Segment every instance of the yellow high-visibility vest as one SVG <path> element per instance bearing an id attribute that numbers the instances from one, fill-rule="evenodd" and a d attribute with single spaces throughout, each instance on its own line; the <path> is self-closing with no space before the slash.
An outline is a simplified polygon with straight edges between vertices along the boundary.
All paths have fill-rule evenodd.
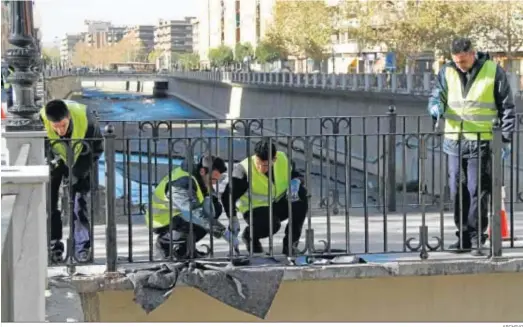
<path id="1" fill-rule="evenodd" d="M 276 159 L 273 166 L 274 178 L 274 183 L 269 183 L 268 176 L 259 172 L 255 167 L 255 156 L 251 157 L 251 168 L 252 187 L 251 196 L 252 208 L 264 207 L 269 206 L 269 201 L 276 201 L 283 197 L 286 193 L 290 180 L 288 159 L 285 153 L 278 151 L 276 155 Z M 249 200 L 248 191 L 240 197 L 237 207 L 240 212 L 245 214 L 249 209 Z M 249 170 L 249 161 L 247 157 L 240 164 L 245 170 L 247 173 Z M 269 199 L 269 185 L 271 185 L 272 191 L 271 190 L 272 199 Z"/>
<path id="2" fill-rule="evenodd" d="M 472 85 L 466 97 L 463 96 L 461 80 L 455 68 L 449 67 L 446 68 L 446 77 L 448 92 L 447 107 L 445 113 L 445 138 L 454 140 L 458 140 L 461 137 L 468 140 L 478 140 L 478 135 L 480 136 L 479 140 L 491 140 L 492 136 L 493 120 L 497 118 L 498 112 L 496 107 L 494 95 L 495 81 L 497 66 L 493 61 L 487 60 L 483 65 Z"/>
<path id="3" fill-rule="evenodd" d="M 170 209 L 171 205 L 170 200 L 165 191 L 170 180 L 172 182 L 187 176 L 193 178 L 193 189 L 196 190 L 197 199 L 199 204 L 203 204 L 204 196 L 195 177 L 179 167 L 172 170 L 170 174 L 164 177 L 156 187 L 152 195 L 152 213 L 146 210 L 145 215 L 145 221 L 147 226 L 149 226 L 149 220 L 152 215 L 152 228 L 158 228 L 165 227 L 169 225 L 171 218 L 180 214 L 180 211 L 176 208 Z"/>
<path id="4" fill-rule="evenodd" d="M 72 101 L 64 101 L 68 108 L 73 125 L 73 128 L 71 137 L 72 143 L 69 145 L 72 147 L 74 155 L 73 164 L 77 160 L 83 149 L 83 139 L 84 139 L 88 128 L 87 109 L 85 105 Z M 54 130 L 51 125 L 51 122 L 46 118 L 45 107 L 40 110 L 40 114 L 49 139 L 52 144 L 54 150 L 67 164 L 67 151 L 63 142 L 55 141 L 60 139 L 60 137 Z"/>

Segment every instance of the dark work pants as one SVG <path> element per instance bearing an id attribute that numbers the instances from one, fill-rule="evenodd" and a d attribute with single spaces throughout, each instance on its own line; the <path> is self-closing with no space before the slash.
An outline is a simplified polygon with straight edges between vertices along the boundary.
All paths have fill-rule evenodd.
<path id="1" fill-rule="evenodd" d="M 173 231 L 178 235 L 169 235 L 169 226 L 154 229 L 154 233 L 158 234 L 158 241 L 162 247 L 164 247 L 167 253 L 171 237 L 173 240 L 173 244 L 180 244 L 179 248 L 182 253 L 186 250 L 186 241 L 188 240 L 190 233 L 190 223 L 178 215 L 172 218 Z M 209 233 L 205 229 L 193 223 L 193 235 L 195 244 L 205 237 Z M 217 198 L 213 197 L 213 201 L 215 213 L 215 219 L 217 220 L 223 212 L 223 209 Z"/>
<path id="2" fill-rule="evenodd" d="M 481 151 L 482 152 L 479 162 L 477 158 L 462 158 L 452 155 L 448 155 L 449 183 L 451 196 L 454 202 L 454 218 L 458 231 L 458 239 L 460 236 L 460 210 L 462 215 L 463 237 L 473 239 L 477 238 L 478 234 L 483 235 L 486 231 L 488 226 L 488 208 L 491 191 L 491 160 L 490 151 Z M 460 202 L 460 195 L 459 188 L 460 178 L 462 185 L 462 202 Z M 480 216 L 481 218 L 481 232 L 478 233 L 478 222 Z M 462 174 L 460 177 L 460 162 Z M 480 175 L 482 176 L 478 176 L 478 168 Z"/>
<path id="3" fill-rule="evenodd" d="M 68 220 L 74 223 L 74 230 L 75 250 L 78 251 L 85 249 L 90 248 L 90 226 L 88 217 L 87 196 L 90 191 L 90 179 L 87 175 L 86 177 L 79 179 L 75 185 L 72 185 L 72 195 L 74 198 L 74 209 L 72 213 L 72 219 Z M 52 169 L 50 179 L 50 201 L 51 241 L 58 241 L 62 239 L 63 235 L 63 226 L 62 222 L 61 211 L 58 207 L 59 193 L 61 184 L 63 179 L 69 175 L 69 169 L 64 164 Z M 62 203 L 62 206 L 70 204 L 68 203 Z"/>
<path id="4" fill-rule="evenodd" d="M 250 215 L 249 211 L 243 214 L 245 220 L 248 225 L 244 231 L 245 235 L 249 236 L 251 227 L 253 228 L 253 236 L 254 240 L 266 238 L 270 236 L 270 213 L 268 205 L 267 207 L 259 207 L 252 210 L 253 217 L 252 221 L 254 225 L 250 227 Z M 300 200 L 291 203 L 292 209 L 292 243 L 294 244 L 298 242 L 301 236 L 303 225 L 308 211 L 307 190 L 302 186 L 300 186 L 299 195 Z M 286 196 L 283 197 L 272 205 L 273 216 L 272 217 L 273 235 L 278 232 L 281 227 L 281 222 L 287 220 L 289 217 L 288 201 Z M 283 242 L 284 247 L 288 247 L 289 225 L 288 223 L 285 232 L 285 236 Z"/>

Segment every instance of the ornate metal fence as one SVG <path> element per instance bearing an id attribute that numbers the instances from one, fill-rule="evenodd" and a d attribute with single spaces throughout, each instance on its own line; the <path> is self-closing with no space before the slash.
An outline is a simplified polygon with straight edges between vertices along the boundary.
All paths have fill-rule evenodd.
<path id="1" fill-rule="evenodd" d="M 291 168 L 301 174 L 306 196 L 301 200 L 308 204 L 302 230 L 297 231 L 291 225 L 302 224 L 293 216 L 292 203 L 288 202 L 287 214 L 269 212 L 270 230 L 274 233 L 286 221 L 292 233 L 301 232 L 300 244 L 286 244 L 282 242 L 283 230 L 261 241 L 267 256 L 279 258 L 286 245 L 295 248 L 290 257 L 306 256 L 381 253 L 417 253 L 425 260 L 431 252 L 444 254 L 449 244 L 455 241 L 455 226 L 452 199 L 449 195 L 447 159 L 441 148 L 443 135 L 420 117 L 398 117 L 392 111 L 383 117 L 343 117 L 232 120 L 197 120 L 142 122 L 125 122 L 103 121 L 105 153 L 91 169 L 90 196 L 87 200 L 91 246 L 89 255 L 82 260 L 74 255 L 74 205 L 72 193 L 62 201 L 62 218 L 69 222 L 69 232 L 64 231 L 66 252 L 65 263 L 73 269 L 75 265 L 105 262 L 111 272 L 118 263 L 157 261 L 155 228 L 145 223 L 146 212 L 151 212 L 153 193 L 159 182 L 185 160 L 189 171 L 196 165 L 195 157 L 206 154 L 219 156 L 227 162 L 228 170 L 224 178 L 214 188 L 219 200 L 234 166 L 253 154 L 255 143 L 265 138 L 272 139 L 278 150 L 284 152 L 292 164 Z M 480 222 L 488 219 L 491 231 L 485 255 L 501 256 L 501 248 L 515 248 L 519 246 L 516 236 L 523 226 L 518 210 L 521 196 L 519 181 L 519 133 L 515 133 L 513 147 L 516 151 L 505 164 L 501 159 L 501 131 L 496 127 L 488 158 L 492 164 L 490 171 L 493 183 L 482 183 L 489 175 L 478 173 L 481 189 L 490 192 L 489 213 L 479 212 Z M 229 260 L 237 255 L 223 238 L 210 233 L 187 252 L 192 255 L 203 251 L 212 260 Z M 510 240 L 502 244 L 501 223 L 502 185 L 510 190 L 506 199 Z M 240 257 L 253 258 L 261 255 L 250 253 L 242 243 L 240 247 Z M 240 219 L 242 229 L 248 225 L 253 226 L 252 218 Z M 223 213 L 217 221 L 225 226 L 229 225 L 227 215 Z M 466 197 L 467 187 L 459 187 L 457 197 Z M 459 215 L 457 223 L 463 227 L 466 217 Z M 70 156 L 74 153 L 69 141 L 65 143 Z M 273 218 L 278 215 L 285 216 L 281 224 Z M 92 140 L 83 140 L 85 152 Z M 177 228 L 172 222 L 167 229 L 171 232 Z M 186 237 L 193 240 L 193 226 Z M 246 194 L 252 196 L 252 182 Z M 170 259 L 177 260 L 171 250 Z M 483 156 L 476 160 L 488 160 Z"/>

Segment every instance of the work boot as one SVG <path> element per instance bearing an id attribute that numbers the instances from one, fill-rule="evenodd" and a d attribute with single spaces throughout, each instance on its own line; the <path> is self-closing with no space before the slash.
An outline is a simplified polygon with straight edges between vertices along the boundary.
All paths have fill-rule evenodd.
<path id="1" fill-rule="evenodd" d="M 453 244 L 449 246 L 449 251 L 457 253 L 463 253 L 470 252 L 471 250 L 471 242 L 469 238 L 464 238 L 463 241 L 463 245 L 462 248 L 460 242 L 459 238 L 458 241 Z"/>
<path id="2" fill-rule="evenodd" d="M 179 242 L 173 242 L 173 258 L 177 260 L 185 260 L 189 258 L 187 254 L 187 248 L 184 241 L 183 243 Z M 158 239 L 157 238 L 156 245 L 156 249 L 161 259 L 170 259 L 169 243 L 165 243 Z M 208 256 L 207 253 L 194 249 L 194 259 L 204 258 Z"/>
<path id="3" fill-rule="evenodd" d="M 483 250 L 483 243 L 479 241 L 478 237 L 472 237 L 471 240 L 471 254 L 474 256 L 483 256 L 485 255 L 482 250 Z"/>
<path id="4" fill-rule="evenodd" d="M 242 240 L 244 243 L 246 247 L 248 252 L 250 253 L 251 249 L 250 248 L 250 238 L 249 231 L 247 228 L 243 230 L 242 236 Z M 254 253 L 260 254 L 258 253 L 264 253 L 264 250 L 262 245 L 259 239 L 255 239 L 254 241 L 253 239 L 253 247 L 252 251 L 254 255 Z"/>
<path id="5" fill-rule="evenodd" d="M 191 259 L 191 256 L 187 248 L 186 243 L 185 243 L 175 247 L 173 255 L 178 259 L 181 260 Z M 209 255 L 206 252 L 200 251 L 195 248 L 194 247 L 193 253 L 194 251 L 194 259 L 198 259 L 205 258 Z"/>
<path id="6" fill-rule="evenodd" d="M 90 259 L 90 248 L 89 249 L 88 247 L 77 251 L 75 256 L 77 261 L 81 263 L 86 262 Z"/>
<path id="7" fill-rule="evenodd" d="M 51 241 L 50 252 L 50 259 L 51 263 L 59 263 L 63 262 L 63 258 L 64 248 L 65 250 L 64 244 L 60 241 Z"/>
<path id="8" fill-rule="evenodd" d="M 298 243 L 298 242 L 295 243 L 293 249 L 290 249 L 293 251 L 289 251 L 288 246 L 288 242 L 286 238 L 285 237 L 283 241 L 282 254 L 283 254 L 288 257 L 291 256 L 296 255 L 296 251 L 295 248 L 297 247 Z"/>
<path id="9" fill-rule="evenodd" d="M 470 252 L 471 248 L 470 236 L 467 230 L 463 231 L 461 235 L 460 231 L 456 231 L 456 235 L 458 239 L 455 243 L 449 246 L 449 251 L 457 253 L 463 253 Z M 463 238 L 463 244 L 461 248 L 460 241 L 460 237 L 462 236 Z"/>

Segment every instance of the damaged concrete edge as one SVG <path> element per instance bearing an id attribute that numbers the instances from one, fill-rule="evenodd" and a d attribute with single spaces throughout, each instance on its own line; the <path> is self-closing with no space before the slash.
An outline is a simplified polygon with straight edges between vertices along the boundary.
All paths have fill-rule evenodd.
<path id="1" fill-rule="evenodd" d="M 408 276 L 427 276 L 450 275 L 506 273 L 523 272 L 523 258 L 505 258 L 500 260 L 450 260 L 419 262 L 410 261 L 378 264 L 377 263 L 318 266 L 285 266 L 265 266 L 233 268 L 248 271 L 256 271 L 262 269 L 269 271 L 284 269 L 284 281 L 323 280 L 353 278 L 378 278 Z M 49 268 L 48 275 L 50 279 L 57 279 L 73 284 L 79 293 L 88 293 L 115 290 L 132 290 L 133 286 L 129 279 L 121 273 L 104 273 L 105 266 L 99 265 L 77 267 L 77 275 L 70 277 L 66 275 L 66 268 L 57 267 Z M 147 269 L 158 265 L 161 263 L 142 263 L 140 264 L 132 264 L 120 265 L 119 269 Z"/>

